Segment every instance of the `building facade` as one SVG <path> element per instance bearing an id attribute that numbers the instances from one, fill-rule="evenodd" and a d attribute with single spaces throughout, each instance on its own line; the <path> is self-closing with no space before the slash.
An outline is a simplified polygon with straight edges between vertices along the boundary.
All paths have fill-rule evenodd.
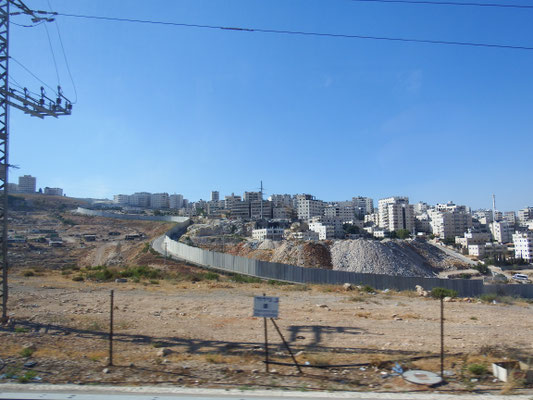
<path id="1" fill-rule="evenodd" d="M 36 191 L 36 178 L 30 175 L 25 175 L 18 178 L 18 192 L 21 193 L 35 193 Z"/>

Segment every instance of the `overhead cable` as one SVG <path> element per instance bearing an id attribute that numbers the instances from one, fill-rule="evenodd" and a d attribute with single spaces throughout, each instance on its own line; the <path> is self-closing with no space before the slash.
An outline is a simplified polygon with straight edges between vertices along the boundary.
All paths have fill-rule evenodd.
<path id="1" fill-rule="evenodd" d="M 523 50 L 533 50 L 532 46 L 490 43 L 438 40 L 381 36 L 350 34 L 342 34 L 322 32 L 284 30 L 258 28 L 232 27 L 228 27 L 215 25 L 193 24 L 164 21 L 145 20 L 124 18 L 75 14 L 70 14 L 57 12 L 53 15 L 76 18 L 100 20 L 112 22 L 122 22 L 181 27 L 221 30 L 228 30 L 242 32 L 307 36 L 337 38 L 375 40 L 384 41 L 405 42 L 430 44 L 476 47 L 502 49 Z"/>

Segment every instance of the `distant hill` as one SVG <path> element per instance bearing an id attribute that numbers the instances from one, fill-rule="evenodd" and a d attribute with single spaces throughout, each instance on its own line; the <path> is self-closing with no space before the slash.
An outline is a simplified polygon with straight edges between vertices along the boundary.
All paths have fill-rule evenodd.
<path id="1" fill-rule="evenodd" d="M 90 203 L 85 200 L 60 196 L 53 196 L 36 193 L 34 194 L 9 194 L 8 198 L 9 204 L 9 209 L 17 211 L 65 211 L 74 209 L 80 206 L 86 206 Z"/>

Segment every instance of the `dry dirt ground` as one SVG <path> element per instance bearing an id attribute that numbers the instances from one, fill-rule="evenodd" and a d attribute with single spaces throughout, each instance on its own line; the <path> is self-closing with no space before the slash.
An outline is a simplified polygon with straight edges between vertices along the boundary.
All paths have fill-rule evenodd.
<path id="1" fill-rule="evenodd" d="M 37 379 L 51 383 L 104 384 L 173 384 L 186 386 L 256 388 L 285 388 L 295 390 L 345 390 L 402 391 L 435 390 L 442 392 L 480 391 L 485 392 L 523 391 L 523 382 L 518 378 L 511 384 L 495 382 L 490 374 L 474 375 L 468 368 L 473 364 L 482 364 L 490 370 L 492 361 L 508 358 L 533 356 L 533 341 L 531 336 L 533 305 L 523 301 L 480 303 L 476 300 L 445 303 L 445 335 L 447 384 L 432 389 L 407 383 L 399 376 L 393 375 L 391 369 L 397 360 L 404 369 L 423 369 L 439 372 L 440 326 L 438 301 L 419 297 L 414 293 L 368 293 L 363 290 L 344 291 L 341 287 L 324 286 L 281 285 L 274 283 L 238 283 L 234 277 L 208 275 L 198 268 L 164 259 L 145 250 L 147 241 L 168 229 L 164 224 L 111 221 L 99 218 L 74 217 L 76 225 L 64 226 L 66 238 L 93 229 L 100 238 L 89 244 L 74 240 L 72 252 L 59 253 L 39 263 L 39 254 L 31 254 L 31 265 L 24 257 L 26 248 L 10 247 L 11 252 L 22 255 L 10 271 L 9 324 L 0 327 L 0 368 L 0 382 Z M 280 316 L 277 323 L 300 364 L 330 366 L 325 369 L 304 367 L 302 375 L 292 366 L 271 365 L 269 374 L 265 372 L 263 320 L 252 316 L 253 296 L 264 294 L 280 297 Z M 70 256 L 78 266 L 97 265 L 104 261 L 117 268 L 126 265 L 146 265 L 166 272 L 166 279 L 117 282 L 73 281 L 74 272 L 57 269 L 62 255 Z M 271 361 L 290 363 L 290 358 L 270 321 L 268 327 Z M 108 368 L 108 328 L 110 289 L 114 289 L 114 366 Z M 127 231 L 142 230 L 147 236 L 142 242 L 127 243 L 122 239 L 104 240 L 109 230 Z M 116 256 L 104 257 L 110 253 L 119 253 L 123 263 L 116 266 Z M 25 368 L 27 361 L 36 361 L 36 366 Z M 25 276 L 33 264 L 33 276 Z"/>

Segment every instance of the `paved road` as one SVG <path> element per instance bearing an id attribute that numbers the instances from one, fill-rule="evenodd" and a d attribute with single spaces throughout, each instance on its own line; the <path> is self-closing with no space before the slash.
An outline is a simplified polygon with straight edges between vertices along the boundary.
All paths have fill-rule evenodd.
<path id="1" fill-rule="evenodd" d="M 458 258 L 464 262 L 469 264 L 472 265 L 477 265 L 477 263 L 465 256 L 442 245 L 429 242 L 428 243 L 430 244 L 445 252 L 446 253 L 451 256 Z"/>
<path id="2" fill-rule="evenodd" d="M 73 385 L 23 384 L 8 384 L 0 384 L 0 399 L 29 400 L 43 399 L 48 400 L 102 400 L 106 399 L 119 400 L 227 400 L 235 399 L 250 400 L 260 400 L 264 399 L 275 400 L 300 399 L 327 400 L 344 399 L 367 400 L 502 400 L 530 400 L 533 394 L 508 396 L 494 395 L 489 395 L 429 393 L 380 393 L 358 392 L 302 392 L 253 390 L 245 391 L 239 390 L 201 389 L 174 387 L 149 386 L 137 387 L 122 387 L 96 386 L 92 387 Z"/>

